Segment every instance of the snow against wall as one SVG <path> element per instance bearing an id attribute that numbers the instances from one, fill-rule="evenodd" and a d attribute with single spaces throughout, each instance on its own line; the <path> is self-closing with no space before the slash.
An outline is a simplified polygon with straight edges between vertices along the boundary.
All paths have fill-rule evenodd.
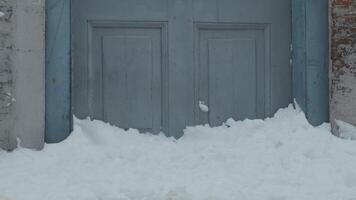
<path id="1" fill-rule="evenodd" d="M 185 136 L 179 140 L 159 135 L 141 134 L 134 130 L 125 131 L 99 121 L 75 120 L 74 132 L 69 139 L 59 144 L 46 145 L 43 151 L 38 152 L 20 148 L 11 153 L 0 151 L 0 196 L 12 200 L 184 200 L 356 200 L 356 141 L 340 139 L 332 135 L 328 123 L 316 128 L 308 124 L 303 113 L 290 107 L 280 110 L 274 118 L 263 120 L 246 120 L 239 123 L 229 119 L 223 126 L 212 128 L 206 126 L 190 127 L 185 130 Z"/>

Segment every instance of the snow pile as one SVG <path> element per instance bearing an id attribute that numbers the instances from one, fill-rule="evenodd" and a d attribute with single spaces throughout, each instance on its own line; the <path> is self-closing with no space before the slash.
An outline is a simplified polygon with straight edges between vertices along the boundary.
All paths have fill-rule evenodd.
<path id="1" fill-rule="evenodd" d="M 185 130 L 186 135 L 178 141 L 160 135 L 140 134 L 134 130 L 125 131 L 98 121 L 75 120 L 75 130 L 68 140 L 59 144 L 47 145 L 43 151 L 37 152 L 24 149 L 18 149 L 12 153 L 0 152 L 0 196 L 12 200 L 356 200 L 356 141 L 338 139 L 330 134 L 330 127 L 326 124 L 316 128 L 309 125 L 302 112 L 289 107 L 278 112 L 274 118 L 263 120 L 247 120 L 240 122 L 229 120 L 222 127 L 211 128 L 207 126 L 192 127 Z"/>
<path id="2" fill-rule="evenodd" d="M 338 130 L 340 137 L 345 139 L 352 140 L 356 140 L 356 127 L 348 123 L 338 120 L 337 119 L 336 123 L 338 127 Z"/>

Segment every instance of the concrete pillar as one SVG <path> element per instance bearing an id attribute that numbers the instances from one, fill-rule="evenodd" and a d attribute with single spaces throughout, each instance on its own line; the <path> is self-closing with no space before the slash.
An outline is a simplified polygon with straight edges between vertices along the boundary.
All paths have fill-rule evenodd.
<path id="1" fill-rule="evenodd" d="M 45 25 L 45 0 L 13 0 L 14 6 L 14 60 L 13 64 L 14 88 L 14 96 L 16 100 L 13 112 L 13 129 L 10 135 L 10 144 L 13 149 L 15 147 L 17 138 L 21 140 L 21 146 L 29 148 L 40 149 L 44 147 L 45 111 Z"/>

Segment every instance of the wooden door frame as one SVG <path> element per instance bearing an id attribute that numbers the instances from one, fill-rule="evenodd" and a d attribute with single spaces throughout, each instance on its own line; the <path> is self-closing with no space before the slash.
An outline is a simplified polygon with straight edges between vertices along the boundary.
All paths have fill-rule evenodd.
<path id="1" fill-rule="evenodd" d="M 67 138 L 72 130 L 72 123 L 73 119 L 71 109 L 71 50 L 70 15 L 71 0 L 46 0 L 46 79 L 46 95 L 45 129 L 45 143 L 56 143 L 62 141 Z"/>
<path id="2" fill-rule="evenodd" d="M 329 38 L 328 7 L 328 0 L 314 0 L 310 1 L 306 0 L 292 0 L 292 32 L 293 84 L 293 97 L 305 113 L 307 118 L 311 124 L 316 126 L 328 121 L 329 121 L 329 81 L 328 77 L 329 69 Z"/>
<path id="3" fill-rule="evenodd" d="M 292 0 L 292 23 L 293 27 L 292 32 L 294 48 L 293 55 L 293 96 L 305 112 L 308 119 L 314 125 L 318 125 L 329 120 L 329 99 L 328 64 L 322 62 L 329 59 L 328 53 L 324 52 L 318 54 L 314 53 L 320 48 L 328 48 L 328 32 L 327 14 L 328 12 L 328 0 L 317 0 L 313 1 L 301 0 Z M 46 116 L 45 141 L 48 143 L 54 143 L 59 142 L 68 137 L 72 129 L 71 88 L 71 32 L 70 28 L 71 20 L 71 0 L 46 0 Z M 318 62 L 317 67 L 311 66 L 316 59 Z M 321 36 L 316 40 L 312 40 L 316 36 Z M 310 42 L 314 42 L 312 46 Z"/>

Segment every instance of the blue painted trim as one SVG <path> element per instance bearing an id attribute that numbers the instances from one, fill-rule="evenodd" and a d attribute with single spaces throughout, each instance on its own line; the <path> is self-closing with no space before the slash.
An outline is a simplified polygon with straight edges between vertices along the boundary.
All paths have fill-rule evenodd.
<path id="1" fill-rule="evenodd" d="M 72 129 L 72 120 L 70 98 L 70 20 L 70 0 L 46 0 L 46 113 L 45 142 L 50 143 L 56 143 L 61 141 L 68 137 Z"/>
<path id="2" fill-rule="evenodd" d="M 297 102 L 305 112 L 307 118 L 311 124 L 316 125 L 329 121 L 329 99 L 328 60 L 328 29 L 328 0 L 292 0 L 292 4 L 293 42 L 293 95 Z"/>
<path id="3" fill-rule="evenodd" d="M 307 41 L 306 39 L 307 55 L 307 106 L 308 112 L 307 116 L 311 124 L 315 125 L 319 125 L 324 122 L 329 121 L 329 87 L 328 70 L 329 66 L 328 62 L 329 52 L 329 36 L 328 32 L 329 28 L 328 23 L 328 0 L 308 0 L 306 6 L 307 21 L 306 26 L 306 33 Z"/>
<path id="4" fill-rule="evenodd" d="M 303 111 L 307 113 L 306 102 L 306 43 L 306 7 L 306 0 L 292 0 L 292 41 L 293 51 L 292 55 L 293 59 L 293 96 Z"/>

